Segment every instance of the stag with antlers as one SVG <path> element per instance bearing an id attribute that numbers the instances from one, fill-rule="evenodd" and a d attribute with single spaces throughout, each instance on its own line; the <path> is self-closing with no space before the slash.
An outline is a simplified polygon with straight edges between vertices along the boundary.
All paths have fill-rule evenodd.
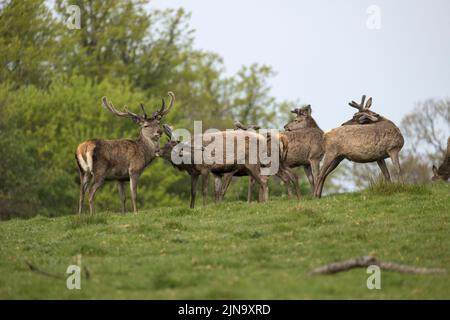
<path id="1" fill-rule="evenodd" d="M 442 180 L 446 181 L 449 180 L 450 176 L 450 136 L 447 141 L 447 148 L 445 156 L 444 154 L 444 159 L 442 163 L 438 168 L 434 164 L 432 168 L 433 174 L 432 181 Z"/>
<path id="2" fill-rule="evenodd" d="M 390 181 L 390 175 L 385 162 L 386 158 L 390 157 L 393 163 L 396 172 L 399 179 L 401 179 L 401 169 L 399 159 L 399 153 L 404 144 L 404 139 L 398 127 L 391 121 L 370 110 L 372 103 L 372 97 L 365 101 L 366 96 L 363 96 L 359 104 L 353 101 L 348 104 L 358 110 L 351 120 L 346 122 L 340 127 L 330 130 L 324 134 L 324 158 L 315 189 L 315 196 L 320 197 L 322 193 L 323 185 L 326 178 L 337 166 L 344 159 L 359 163 L 377 162 L 386 180 Z"/>
<path id="3" fill-rule="evenodd" d="M 160 126 L 161 119 L 169 112 L 173 105 L 175 98 L 173 93 L 169 91 L 170 101 L 168 108 L 163 98 L 161 110 L 155 111 L 149 118 L 147 115 L 142 104 L 140 105 L 143 115 L 141 116 L 132 112 L 125 106 L 123 112 L 117 110 L 112 103 L 105 97 L 102 98 L 102 103 L 105 108 L 112 113 L 117 116 L 131 119 L 140 129 L 140 133 L 138 138 L 133 140 L 129 139 L 109 140 L 94 139 L 85 141 L 78 145 L 75 155 L 79 169 L 80 177 L 79 215 L 82 212 L 85 194 L 88 188 L 89 182 L 92 180 L 89 192 L 89 200 L 90 214 L 94 213 L 94 201 L 96 192 L 103 184 L 105 180 L 109 180 L 118 181 L 118 189 L 122 207 L 122 211 L 125 212 L 125 195 L 124 182 L 130 181 L 131 198 L 134 212 L 137 213 L 137 202 L 136 204 L 138 179 L 143 171 L 152 161 L 157 155 L 159 151 L 159 139 L 162 133 Z"/>
<path id="4" fill-rule="evenodd" d="M 280 159 L 280 163 L 278 171 L 276 174 L 283 182 L 287 188 L 289 198 L 293 198 L 294 191 L 298 200 L 300 197 L 300 187 L 298 181 L 298 177 L 284 163 L 286 159 L 289 147 L 288 146 L 288 138 L 283 134 L 278 133 L 276 137 L 279 141 L 280 153 L 279 151 Z M 225 194 L 231 182 L 233 176 L 249 176 L 247 194 L 247 200 L 250 204 L 252 200 L 252 189 L 255 182 L 254 178 L 245 171 L 241 171 L 234 174 L 227 173 L 223 174 L 216 174 L 215 189 L 216 200 L 223 200 Z M 245 125 L 238 121 L 234 121 L 233 130 L 242 130 L 244 131 L 251 130 L 255 131 L 261 128 L 257 125 Z M 271 135 L 267 135 L 268 147 L 270 149 L 271 142 L 270 144 Z"/>
<path id="5" fill-rule="evenodd" d="M 208 182 L 210 172 L 216 176 L 222 176 L 227 175 L 231 181 L 231 176 L 247 175 L 251 176 L 260 186 L 259 201 L 263 202 L 268 200 L 268 196 L 267 175 L 263 175 L 261 169 L 264 165 L 257 151 L 256 157 L 252 160 L 252 143 L 257 147 L 258 151 L 264 150 L 271 154 L 267 136 L 255 132 L 242 130 L 230 131 L 221 131 L 213 133 L 206 133 L 201 136 L 201 146 L 196 146 L 194 137 L 190 141 L 182 142 L 174 137 L 172 130 L 166 123 L 163 127 L 169 140 L 164 146 L 161 151 L 161 156 L 181 171 L 187 172 L 191 177 L 191 198 L 190 207 L 194 209 L 195 203 L 198 177 L 202 176 L 203 205 L 206 205 L 208 192 Z M 219 161 L 195 163 L 194 158 L 195 150 L 199 150 L 203 153 L 212 140 L 216 142 L 222 139 L 223 151 Z M 280 141 L 276 135 L 273 141 L 276 146 L 280 147 Z M 177 157 L 184 158 L 191 158 L 191 161 L 175 161 Z M 231 145 L 227 145 L 227 141 L 232 141 Z M 238 140 L 244 143 L 237 143 Z M 218 196 L 216 191 L 216 201 Z"/>
<path id="6" fill-rule="evenodd" d="M 287 167 L 292 168 L 303 166 L 307 177 L 311 187 L 311 193 L 314 193 L 315 184 L 319 173 L 320 163 L 324 153 L 323 146 L 323 132 L 318 125 L 312 116 L 312 112 L 311 105 L 307 105 L 301 108 L 297 108 L 291 111 L 292 113 L 296 114 L 296 118 L 284 126 L 285 130 L 284 135 L 288 138 L 289 144 L 289 148 L 285 164 Z M 298 180 L 298 176 L 294 179 Z"/>

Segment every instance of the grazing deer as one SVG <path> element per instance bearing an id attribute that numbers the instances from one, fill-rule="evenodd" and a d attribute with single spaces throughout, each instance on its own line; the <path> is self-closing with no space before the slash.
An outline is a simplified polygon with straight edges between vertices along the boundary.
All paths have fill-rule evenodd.
<path id="1" fill-rule="evenodd" d="M 283 134 L 278 134 L 276 139 L 279 139 L 280 147 L 280 163 L 278 172 L 276 174 L 283 182 L 286 186 L 288 190 L 288 195 L 291 199 L 294 191 L 298 199 L 300 198 L 300 187 L 298 183 L 298 179 L 296 176 L 284 163 L 286 159 L 288 150 L 288 138 Z M 216 200 L 223 200 L 225 194 L 231 182 L 233 175 L 229 173 L 227 173 L 222 176 L 216 175 L 215 192 L 216 190 Z M 238 121 L 235 121 L 233 128 L 235 130 L 258 130 L 261 128 L 256 125 L 244 125 Z M 248 184 L 247 201 L 250 203 L 252 199 L 252 189 L 255 181 L 252 176 L 249 176 Z M 237 172 L 234 176 L 247 176 L 248 174 L 244 171 L 242 172 Z M 271 136 L 268 134 L 268 148 L 270 148 L 270 142 Z"/>
<path id="2" fill-rule="evenodd" d="M 324 147 L 325 153 L 323 162 L 315 189 L 315 197 L 321 197 L 324 182 L 326 178 L 337 166 L 344 159 L 359 163 L 377 162 L 386 180 L 390 181 L 390 175 L 385 162 L 386 158 L 390 157 L 392 161 L 399 179 L 401 180 L 401 169 L 399 159 L 399 153 L 404 144 L 404 139 L 398 127 L 391 121 L 369 110 L 372 103 L 372 97 L 365 103 L 365 96 L 363 96 L 360 104 L 353 101 L 348 104 L 358 110 L 351 120 L 345 123 L 340 127 L 330 130 L 324 134 Z"/>
<path id="3" fill-rule="evenodd" d="M 297 108 L 291 111 L 293 113 L 297 115 L 296 118 L 284 126 L 285 131 L 284 133 L 289 142 L 289 148 L 285 163 L 287 167 L 291 168 L 303 166 L 306 175 L 310 184 L 312 193 L 314 192 L 315 184 L 319 173 L 320 163 L 324 153 L 323 146 L 323 132 L 317 124 L 312 115 L 312 110 L 310 104 L 301 108 Z"/>
<path id="4" fill-rule="evenodd" d="M 436 181 L 440 179 L 446 181 L 450 178 L 450 138 L 449 136 L 447 143 L 447 149 L 446 154 L 442 163 L 437 169 L 435 165 L 434 164 L 432 170 L 433 172 L 433 176 L 431 180 Z"/>
<path id="5" fill-rule="evenodd" d="M 259 201 L 264 201 L 268 200 L 267 176 L 261 175 L 261 169 L 262 165 L 258 158 L 254 164 L 249 162 L 250 146 L 249 144 L 250 138 L 258 142 L 258 148 L 265 147 L 267 143 L 267 139 L 263 135 L 252 132 L 245 132 L 241 130 L 235 131 L 222 131 L 214 133 L 202 134 L 202 142 L 201 151 L 205 150 L 211 140 L 217 141 L 223 139 L 224 154 L 222 163 L 216 162 L 209 164 L 203 162 L 196 164 L 194 160 L 195 145 L 194 138 L 190 141 L 185 143 L 175 140 L 171 128 L 167 125 L 163 125 L 165 134 L 169 137 L 169 141 L 164 145 L 161 151 L 161 156 L 172 164 L 173 166 L 182 171 L 186 171 L 191 177 L 191 196 L 190 207 L 194 209 L 198 177 L 202 176 L 203 205 L 207 204 L 209 173 L 212 173 L 217 176 L 223 176 L 224 174 L 237 175 L 243 174 L 252 176 L 260 186 L 260 196 Z M 177 150 L 184 152 L 192 159 L 190 163 L 181 162 L 176 163 L 173 157 L 185 157 L 181 152 L 177 154 Z M 233 141 L 233 149 L 228 151 L 226 141 L 227 140 Z M 245 141 L 243 145 L 236 144 L 237 140 Z M 233 157 L 233 161 L 226 160 L 231 154 Z"/>
<path id="6" fill-rule="evenodd" d="M 144 116 L 140 116 L 128 110 L 126 106 L 124 108 L 125 112 L 117 111 L 112 102 L 108 101 L 106 97 L 102 97 L 102 103 L 105 108 L 117 116 L 131 119 L 140 127 L 140 136 L 136 139 L 104 140 L 98 139 L 88 140 L 78 145 L 75 156 L 78 164 L 80 176 L 80 184 L 79 215 L 82 211 L 84 202 L 84 197 L 88 187 L 89 181 L 93 178 L 89 192 L 89 200 L 90 214 L 94 213 L 94 201 L 97 190 L 101 187 L 105 180 L 113 180 L 118 181 L 118 189 L 122 207 L 122 212 L 125 212 L 125 197 L 124 182 L 130 181 L 131 196 L 134 213 L 137 212 L 136 196 L 138 180 L 142 172 L 152 161 L 156 157 L 159 150 L 159 139 L 162 133 L 160 126 L 160 122 L 163 116 L 167 114 L 173 105 L 175 98 L 174 93 L 168 92 L 171 99 L 168 109 L 165 102 L 162 98 L 162 106 L 160 110 L 153 113 L 151 117 L 148 117 L 142 104 L 140 106 Z"/>

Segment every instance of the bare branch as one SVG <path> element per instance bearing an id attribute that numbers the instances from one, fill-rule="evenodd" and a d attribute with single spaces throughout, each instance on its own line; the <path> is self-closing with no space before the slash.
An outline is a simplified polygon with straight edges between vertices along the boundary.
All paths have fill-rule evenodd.
<path id="1" fill-rule="evenodd" d="M 417 267 L 390 262 L 380 261 L 372 256 L 361 256 L 325 265 L 314 269 L 309 273 L 310 275 L 329 274 L 334 274 L 340 272 L 349 270 L 354 268 L 363 267 L 367 267 L 371 265 L 377 265 L 383 270 L 400 272 L 401 273 L 427 274 L 436 273 L 445 273 L 447 269 L 439 268 L 431 268 Z"/>

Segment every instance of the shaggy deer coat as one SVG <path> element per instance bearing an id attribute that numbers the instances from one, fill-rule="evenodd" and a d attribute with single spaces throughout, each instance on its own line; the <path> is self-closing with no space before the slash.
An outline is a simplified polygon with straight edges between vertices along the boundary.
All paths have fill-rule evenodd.
<path id="1" fill-rule="evenodd" d="M 252 132 L 248 132 L 240 130 L 236 131 L 224 131 L 202 135 L 202 151 L 214 140 L 223 139 L 224 154 L 223 157 L 223 164 L 217 163 L 209 164 L 202 162 L 198 164 L 194 163 L 194 138 L 188 143 L 182 143 L 174 140 L 171 128 L 164 124 L 164 131 L 170 139 L 162 149 L 161 153 L 162 157 L 168 161 L 175 167 L 190 174 L 191 178 L 191 198 L 190 207 L 194 209 L 196 195 L 197 183 L 199 176 L 202 176 L 203 202 L 205 206 L 207 202 L 209 173 L 220 176 L 226 174 L 235 175 L 241 173 L 252 176 L 260 186 L 260 196 L 259 201 L 264 201 L 268 200 L 267 176 L 261 175 L 261 169 L 262 165 L 258 156 L 255 163 L 250 163 L 249 158 L 250 154 L 249 147 L 249 137 L 258 142 L 258 148 L 266 148 L 267 144 L 267 139 L 262 135 Z M 191 157 L 191 163 L 175 163 L 174 158 L 175 157 L 184 155 L 176 153 L 181 149 L 182 146 L 182 152 L 187 152 L 189 157 Z M 235 142 L 232 150 L 227 150 L 226 141 L 229 139 Z M 236 142 L 238 140 L 247 142 L 239 147 L 243 149 L 238 149 Z M 231 155 L 233 155 L 232 161 L 225 159 Z M 174 150 L 177 145 L 178 147 Z"/>
<path id="2" fill-rule="evenodd" d="M 433 175 L 432 180 L 435 181 L 440 179 L 446 181 L 450 178 L 450 138 L 449 136 L 447 143 L 447 148 L 446 153 L 444 157 L 444 159 L 441 165 L 437 168 L 433 164 Z"/>
<path id="3" fill-rule="evenodd" d="M 285 164 L 287 167 L 292 168 L 303 166 L 307 177 L 311 187 L 311 192 L 314 192 L 314 187 L 319 173 L 320 163 L 324 153 L 323 144 L 323 132 L 312 117 L 312 110 L 310 105 L 308 105 L 299 109 L 298 108 L 291 111 L 293 113 L 297 114 L 297 117 L 292 121 L 285 125 L 285 135 L 288 139 L 289 143 L 289 148 Z"/>
<path id="4" fill-rule="evenodd" d="M 168 113 L 174 102 L 175 98 L 174 93 L 168 92 L 171 99 L 170 105 L 167 109 L 163 98 L 163 104 L 160 110 L 153 113 L 152 117 L 148 117 L 141 103 L 141 108 L 143 112 L 143 117 L 129 111 L 125 105 L 125 112 L 117 111 L 113 104 L 103 97 L 102 102 L 104 107 L 112 113 L 120 117 L 124 117 L 132 119 L 140 128 L 140 133 L 138 138 L 134 140 L 129 139 L 109 140 L 94 139 L 86 141 L 78 145 L 75 156 L 78 165 L 80 176 L 80 183 L 79 214 L 81 214 L 83 207 L 85 194 L 88 188 L 90 180 L 92 180 L 91 186 L 89 192 L 89 204 L 91 214 L 95 211 L 94 205 L 95 195 L 97 191 L 103 184 L 107 180 L 111 180 L 118 181 L 118 188 L 123 212 L 125 212 L 125 195 L 124 182 L 130 181 L 131 196 L 134 212 L 137 212 L 137 205 L 136 200 L 138 179 L 142 172 L 152 161 L 157 155 L 159 151 L 159 139 L 162 132 L 160 125 L 160 121 L 164 115 Z"/>
<path id="5" fill-rule="evenodd" d="M 283 181 L 287 188 L 289 197 L 291 198 L 294 191 L 298 199 L 300 198 L 300 187 L 298 183 L 298 179 L 295 174 L 287 167 L 285 163 L 289 147 L 288 146 L 288 139 L 285 134 L 279 133 L 276 137 L 279 141 L 280 145 L 280 149 L 279 153 L 280 157 L 279 165 L 279 169 L 276 175 Z M 248 176 L 248 174 L 244 171 L 242 172 L 236 172 L 235 174 L 227 173 L 220 175 L 216 175 L 215 188 L 216 200 L 223 200 L 225 194 L 231 182 L 233 176 Z M 244 125 L 237 121 L 234 124 L 234 130 L 258 130 L 261 128 L 256 125 Z M 252 199 L 252 190 L 255 180 L 249 175 L 247 196 L 247 201 L 250 203 Z M 270 140 L 268 140 L 268 148 L 270 148 Z"/>
<path id="6" fill-rule="evenodd" d="M 315 191 L 315 197 L 321 197 L 324 182 L 326 178 L 337 166 L 344 159 L 359 163 L 377 162 L 384 175 L 386 180 L 390 180 L 389 172 L 385 163 L 385 159 L 390 157 L 393 163 L 399 179 L 401 178 L 401 171 L 399 159 L 399 152 L 402 148 L 404 144 L 404 139 L 398 127 L 392 122 L 368 110 L 372 101 L 371 97 L 365 106 L 365 96 L 364 95 L 361 104 L 351 101 L 350 106 L 357 108 L 359 112 L 355 114 L 354 118 L 340 127 L 331 130 L 324 133 L 324 146 L 325 154 Z M 364 124 L 355 124 L 354 120 Z"/>

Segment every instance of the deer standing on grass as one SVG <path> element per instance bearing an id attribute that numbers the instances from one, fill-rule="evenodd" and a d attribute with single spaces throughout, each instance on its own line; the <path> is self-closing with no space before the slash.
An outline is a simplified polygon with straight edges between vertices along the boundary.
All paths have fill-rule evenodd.
<path id="1" fill-rule="evenodd" d="M 165 144 L 161 151 L 161 156 L 172 164 L 173 166 L 182 171 L 186 171 L 191 177 L 191 196 L 190 207 L 194 209 L 195 203 L 198 177 L 202 176 L 203 205 L 207 204 L 209 174 L 212 173 L 217 176 L 221 176 L 225 174 L 234 175 L 244 174 L 252 176 L 260 186 L 260 194 L 259 201 L 263 202 L 268 200 L 267 176 L 261 175 L 261 169 L 262 165 L 259 156 L 256 157 L 256 163 L 251 163 L 250 158 L 250 143 L 252 140 L 257 143 L 257 148 L 266 148 L 267 144 L 267 138 L 260 134 L 241 130 L 235 131 L 223 131 L 212 133 L 202 134 L 202 145 L 198 147 L 202 153 L 211 142 L 223 139 L 223 160 L 221 163 L 213 162 L 209 164 L 205 163 L 202 158 L 201 163 L 195 163 L 194 160 L 195 147 L 194 138 L 187 142 L 181 142 L 173 137 L 172 129 L 167 125 L 163 125 L 164 131 L 170 140 Z M 176 163 L 173 157 L 185 157 L 184 152 L 191 159 L 190 163 L 180 162 Z M 227 140 L 233 141 L 232 149 L 227 149 Z M 245 142 L 241 145 L 237 144 L 237 140 Z M 229 159 L 230 155 L 232 160 Z"/>
<path id="2" fill-rule="evenodd" d="M 377 162 L 386 180 L 390 182 L 390 175 L 385 162 L 386 158 L 390 157 L 392 161 L 399 180 L 401 180 L 401 169 L 399 159 L 399 153 L 404 144 L 404 139 L 398 127 L 393 122 L 368 109 L 372 106 L 372 98 L 365 102 L 366 96 L 362 96 L 361 103 L 350 102 L 349 105 L 359 110 L 351 119 L 339 127 L 324 133 L 324 147 L 325 153 L 315 189 L 315 197 L 321 197 L 324 182 L 327 177 L 337 166 L 344 159 L 359 163 Z"/>
<path id="3" fill-rule="evenodd" d="M 323 132 L 311 115 L 312 113 L 311 105 L 308 105 L 301 108 L 297 108 L 291 111 L 293 113 L 297 115 L 295 119 L 285 125 L 285 135 L 288 139 L 289 143 L 289 148 L 285 164 L 287 167 L 291 168 L 303 166 L 306 175 L 310 184 L 312 194 L 314 192 L 316 181 L 319 174 L 320 162 L 324 154 L 323 145 Z M 295 180 L 299 180 L 297 176 Z"/>
<path id="4" fill-rule="evenodd" d="M 436 181 L 440 179 L 446 181 L 450 178 L 450 138 L 449 136 L 447 143 L 447 149 L 446 154 L 442 163 L 438 169 L 434 164 L 432 170 L 433 172 L 433 176 L 431 180 Z"/>
<path id="5" fill-rule="evenodd" d="M 288 150 L 288 138 L 283 134 L 278 133 L 277 138 L 280 144 L 280 160 L 279 169 L 276 175 L 283 181 L 287 188 L 289 197 L 292 198 L 294 191 L 298 200 L 300 197 L 300 187 L 298 183 L 298 179 L 296 176 L 284 163 L 286 159 Z M 223 200 L 225 194 L 229 186 L 233 176 L 247 176 L 248 174 L 244 171 L 242 172 L 238 172 L 234 174 L 228 173 L 221 175 L 216 175 L 215 192 L 216 190 L 216 200 Z M 235 121 L 233 128 L 235 130 L 258 130 L 261 128 L 256 125 L 244 125 L 238 121 Z M 247 202 L 250 203 L 252 199 L 252 189 L 255 181 L 251 175 L 248 176 L 248 181 Z M 268 148 L 270 148 L 270 135 L 268 135 Z"/>
<path id="6" fill-rule="evenodd" d="M 118 189 L 122 207 L 122 212 L 125 212 L 125 192 L 124 185 L 126 181 L 130 181 L 131 196 L 134 213 L 137 213 L 137 206 L 136 201 L 138 180 L 142 172 L 152 161 L 158 155 L 159 149 L 159 139 L 162 133 L 160 126 L 160 122 L 163 116 L 167 114 L 173 105 L 175 98 L 173 93 L 169 92 L 170 99 L 169 107 L 167 107 L 163 98 L 161 109 L 153 113 L 151 117 L 148 117 L 142 104 L 140 105 L 144 116 L 140 116 L 128 110 L 125 105 L 124 112 L 118 111 L 111 102 L 105 97 L 102 98 L 102 103 L 104 107 L 116 116 L 128 118 L 132 120 L 140 129 L 140 136 L 136 139 L 103 140 L 99 139 L 88 140 L 78 145 L 76 152 L 76 158 L 79 169 L 80 177 L 79 215 L 82 212 L 85 194 L 88 188 L 90 180 L 92 180 L 91 186 L 89 192 L 89 200 L 90 214 L 94 213 L 94 201 L 97 190 L 101 187 L 105 180 L 109 180 L 118 181 Z"/>

